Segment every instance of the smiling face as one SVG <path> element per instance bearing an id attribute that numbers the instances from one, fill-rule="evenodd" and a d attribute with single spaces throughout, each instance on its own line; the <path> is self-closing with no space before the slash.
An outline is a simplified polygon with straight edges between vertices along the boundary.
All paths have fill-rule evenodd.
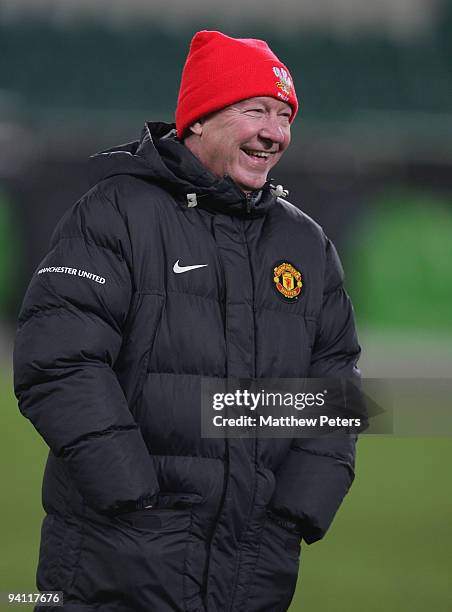
<path id="1" fill-rule="evenodd" d="M 288 104 L 271 97 L 256 97 L 244 100 L 227 107 L 197 122 L 190 127 L 190 131 L 184 142 L 196 157 L 214 174 L 220 177 L 229 175 L 244 192 L 260 189 L 264 184 L 271 169 L 279 160 L 290 143 L 290 118 L 293 111 Z"/>

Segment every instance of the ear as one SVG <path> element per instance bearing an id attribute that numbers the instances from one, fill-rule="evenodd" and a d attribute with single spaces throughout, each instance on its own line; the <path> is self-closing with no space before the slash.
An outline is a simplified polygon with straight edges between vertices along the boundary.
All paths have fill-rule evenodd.
<path id="1" fill-rule="evenodd" d="M 189 131 L 190 130 L 192 134 L 194 134 L 198 136 L 201 136 L 203 131 L 203 126 L 201 122 L 199 121 L 197 121 L 189 127 Z"/>

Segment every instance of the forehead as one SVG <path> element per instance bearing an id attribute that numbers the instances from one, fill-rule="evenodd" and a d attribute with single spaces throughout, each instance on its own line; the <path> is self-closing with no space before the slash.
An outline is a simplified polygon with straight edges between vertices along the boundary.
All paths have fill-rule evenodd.
<path id="1" fill-rule="evenodd" d="M 245 99 L 232 105 L 241 108 L 255 104 L 264 106 L 267 110 L 284 111 L 288 110 L 292 112 L 291 106 L 285 102 L 272 97 L 266 96 L 259 96 Z"/>

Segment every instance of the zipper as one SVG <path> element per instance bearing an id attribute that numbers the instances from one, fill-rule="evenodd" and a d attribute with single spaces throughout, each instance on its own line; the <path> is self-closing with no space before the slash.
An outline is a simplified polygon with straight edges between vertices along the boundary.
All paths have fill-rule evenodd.
<path id="1" fill-rule="evenodd" d="M 259 191 L 250 192 L 245 194 L 246 200 L 246 210 L 248 214 L 250 214 L 252 210 L 252 209 L 262 196 L 262 190 L 257 190 Z"/>
<path id="2" fill-rule="evenodd" d="M 247 193 L 246 196 L 246 208 L 247 214 L 249 214 L 251 213 L 252 205 L 252 193 Z"/>

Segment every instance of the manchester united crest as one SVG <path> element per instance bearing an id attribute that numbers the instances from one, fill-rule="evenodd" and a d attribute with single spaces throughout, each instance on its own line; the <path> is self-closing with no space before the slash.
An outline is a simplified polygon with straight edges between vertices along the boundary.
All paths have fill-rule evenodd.
<path id="1" fill-rule="evenodd" d="M 283 262 L 276 265 L 273 270 L 273 280 L 275 288 L 280 295 L 282 297 L 289 301 L 296 300 L 300 295 L 303 284 L 301 274 L 293 265 L 288 262 Z"/>

